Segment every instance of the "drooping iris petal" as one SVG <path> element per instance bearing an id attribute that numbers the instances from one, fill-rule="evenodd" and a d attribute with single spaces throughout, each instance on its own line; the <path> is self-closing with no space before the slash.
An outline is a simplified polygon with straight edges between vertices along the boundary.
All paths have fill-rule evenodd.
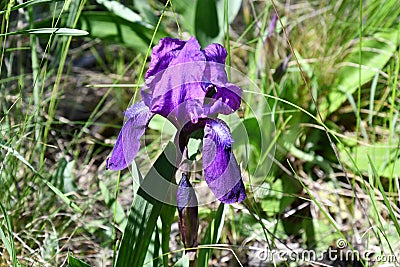
<path id="1" fill-rule="evenodd" d="M 143 135 L 148 124 L 153 115 L 154 115 L 149 109 L 143 102 L 139 102 L 126 110 L 124 114 L 128 119 L 122 128 L 120 132 L 115 146 L 111 156 L 107 162 L 107 168 L 113 170 L 121 170 L 125 168 L 132 162 L 138 151 L 140 147 L 140 139 L 142 135 Z"/>
<path id="2" fill-rule="evenodd" d="M 204 173 L 205 179 L 209 187 L 220 201 L 227 204 L 241 201 L 246 198 L 246 194 L 239 167 L 232 151 L 232 145 L 233 141 L 228 126 L 222 121 L 218 119 L 207 119 L 204 130 L 203 149 L 202 153 Z"/>
<path id="3" fill-rule="evenodd" d="M 172 60 L 178 55 L 181 49 L 185 46 L 186 42 L 175 38 L 167 37 L 160 40 L 158 44 L 152 50 L 151 60 L 149 68 L 145 76 L 146 80 L 149 77 L 154 75 L 163 70 L 167 68 Z"/>

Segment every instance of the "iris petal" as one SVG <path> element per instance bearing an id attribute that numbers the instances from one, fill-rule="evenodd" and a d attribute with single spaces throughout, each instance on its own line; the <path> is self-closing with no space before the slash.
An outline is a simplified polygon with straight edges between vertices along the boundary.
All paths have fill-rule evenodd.
<path id="1" fill-rule="evenodd" d="M 215 92 L 212 96 L 207 106 L 208 106 L 208 115 L 217 114 L 223 114 L 228 115 L 239 109 L 241 102 L 241 95 L 242 89 L 235 85 L 230 83 L 227 83 L 222 86 L 215 86 Z"/>
<path id="2" fill-rule="evenodd" d="M 113 170 L 121 170 L 125 168 L 132 162 L 138 151 L 140 147 L 140 139 L 142 135 L 143 135 L 148 124 L 153 115 L 154 115 L 149 109 L 143 102 L 139 102 L 126 110 L 124 114 L 128 119 L 122 128 L 120 132 L 115 146 L 114 147 L 111 157 L 107 160 L 107 168 Z"/>
<path id="3" fill-rule="evenodd" d="M 205 179 L 209 187 L 220 201 L 227 204 L 242 201 L 246 198 L 246 194 L 239 167 L 232 151 L 232 145 L 233 141 L 228 126 L 222 121 L 218 119 L 207 119 L 204 131 L 203 148 L 203 153 L 202 151 L 204 173 Z"/>
<path id="4" fill-rule="evenodd" d="M 181 49 L 185 46 L 186 42 L 175 38 L 166 37 L 160 40 L 158 44 L 152 50 L 151 60 L 149 68 L 145 76 L 146 80 L 149 77 L 154 75 L 161 71 L 166 69 L 169 65 L 172 60 L 178 55 Z"/>
<path id="5" fill-rule="evenodd" d="M 205 94 L 200 85 L 202 80 L 205 66 L 205 55 L 200 51 L 200 46 L 195 38 L 191 38 L 187 42 L 185 46 L 180 50 L 178 55 L 171 61 L 168 68 L 159 74 L 146 80 L 147 91 L 142 91 L 142 95 L 147 92 L 152 92 L 152 99 L 150 107 L 152 112 L 159 114 L 165 117 L 174 117 L 179 121 L 183 121 L 190 120 L 195 121 L 199 118 L 203 117 L 203 110 L 202 106 Z M 197 62 L 204 62 L 202 63 L 194 64 Z"/>
<path id="6" fill-rule="evenodd" d="M 216 62 L 221 64 L 225 64 L 225 61 L 227 56 L 227 52 L 225 48 L 222 45 L 218 44 L 209 44 L 203 51 L 203 52 L 206 57 L 207 61 Z"/>

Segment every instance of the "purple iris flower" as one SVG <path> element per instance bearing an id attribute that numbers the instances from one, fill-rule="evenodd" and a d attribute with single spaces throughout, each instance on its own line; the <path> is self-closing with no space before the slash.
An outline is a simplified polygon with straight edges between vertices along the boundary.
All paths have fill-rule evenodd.
<path id="1" fill-rule="evenodd" d="M 218 44 L 211 44 L 202 50 L 197 40 L 192 37 L 187 41 L 171 38 L 161 39 L 158 45 L 153 48 L 150 65 L 145 77 L 145 84 L 141 91 L 142 101 L 128 108 L 124 114 L 128 119 L 122 128 L 111 156 L 107 162 L 107 168 L 114 170 L 121 170 L 125 168 L 132 162 L 140 147 L 140 138 L 144 133 L 151 118 L 156 114 L 162 115 L 173 123 L 178 130 L 179 150 L 183 152 L 192 133 L 198 130 L 204 130 L 202 158 L 205 179 L 209 187 L 219 200 L 224 203 L 230 203 L 239 202 L 245 199 L 246 195 L 239 167 L 232 150 L 233 141 L 228 127 L 222 120 L 215 118 L 219 114 L 231 114 L 240 107 L 242 89 L 229 82 L 225 70 L 225 61 L 227 53 L 224 47 Z"/>

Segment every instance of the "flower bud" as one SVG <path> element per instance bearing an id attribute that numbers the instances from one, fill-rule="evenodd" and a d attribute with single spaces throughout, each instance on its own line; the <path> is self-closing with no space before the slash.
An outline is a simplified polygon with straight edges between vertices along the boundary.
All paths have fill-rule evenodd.
<path id="1" fill-rule="evenodd" d="M 198 203 L 196 195 L 194 190 L 187 176 L 184 172 L 177 191 L 177 205 L 179 217 L 179 228 L 182 240 L 184 244 L 185 248 L 192 248 L 197 246 L 198 221 Z"/>

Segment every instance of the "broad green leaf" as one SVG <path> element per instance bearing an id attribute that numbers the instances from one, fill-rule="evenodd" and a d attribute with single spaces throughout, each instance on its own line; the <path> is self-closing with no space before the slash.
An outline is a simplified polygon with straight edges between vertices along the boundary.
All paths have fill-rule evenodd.
<path id="1" fill-rule="evenodd" d="M 380 32 L 375 34 L 369 38 L 364 38 L 362 44 L 361 80 L 359 82 L 359 74 L 360 70 L 359 63 L 359 46 L 355 44 L 353 52 L 345 59 L 346 62 L 339 72 L 337 82 L 335 88 L 328 94 L 327 99 L 323 101 L 319 107 L 324 118 L 325 117 L 334 112 L 347 100 L 346 94 L 353 94 L 358 88 L 359 84 L 363 85 L 372 80 L 375 75 L 384 67 L 392 56 L 396 48 L 398 33 L 397 29 L 391 29 L 390 32 Z"/>
<path id="2" fill-rule="evenodd" d="M 168 184 L 173 179 L 175 171 L 175 167 L 171 164 L 176 156 L 175 146 L 170 142 L 156 161 L 144 179 L 133 201 L 128 218 L 128 222 L 123 235 L 117 258 L 116 266 L 143 266 L 148 247 L 153 235 L 154 229 L 164 204 L 158 200 L 161 198 L 166 200 L 169 192 Z M 152 196 L 145 192 L 146 188 L 150 188 L 158 191 L 152 192 Z M 155 199 L 153 194 L 157 195 L 157 198 Z"/>
<path id="3" fill-rule="evenodd" d="M 230 25 L 234 20 L 238 14 L 242 5 L 242 0 L 220 0 L 216 0 L 216 7 L 217 7 L 220 24 L 221 25 L 223 25 L 225 16 L 227 16 L 227 20 Z M 225 14 L 225 1 L 227 2 L 227 14 Z"/>
<path id="4" fill-rule="evenodd" d="M 173 4 L 177 13 L 182 14 L 182 24 L 189 33 L 196 35 L 197 38 L 202 47 L 204 47 L 212 43 L 220 43 L 223 39 L 225 33 L 226 23 L 226 19 L 229 24 L 233 22 L 234 19 L 237 15 L 241 7 L 242 0 L 198 0 L 194 1 L 186 0 L 181 1 L 174 1 Z M 225 7 L 225 1 L 227 1 L 227 10 Z"/>
<path id="5" fill-rule="evenodd" d="M 68 257 L 68 267 L 91 267 L 90 265 L 74 257 L 69 254 Z"/>
<path id="6" fill-rule="evenodd" d="M 132 3 L 134 10 L 137 10 L 144 20 L 145 21 L 152 25 L 156 25 L 158 21 L 158 17 L 154 11 L 153 11 L 152 7 L 147 0 L 136 0 Z"/>
<path id="7" fill-rule="evenodd" d="M 203 240 L 202 238 L 201 244 L 204 245 L 217 244 L 218 241 L 221 235 L 222 228 L 224 224 L 225 211 L 225 207 L 223 203 L 221 203 L 218 208 L 218 209 L 215 213 L 214 219 L 212 221 L 208 227 L 205 234 Z M 214 249 L 208 248 L 204 249 L 201 249 L 198 254 L 198 266 L 201 267 L 203 266 L 206 267 L 208 266 L 208 260 L 209 260 L 213 250 Z"/>
<path id="8" fill-rule="evenodd" d="M 218 37 L 222 27 L 219 23 L 216 4 L 215 0 L 201 0 L 197 2 L 196 8 L 195 23 L 195 33 L 198 40 L 200 44 L 204 47 L 211 43 Z"/>
<path id="9" fill-rule="evenodd" d="M 196 14 L 196 8 L 193 8 L 197 5 L 197 0 L 192 1 L 184 0 L 182 1 L 172 1 L 172 4 L 175 10 L 178 14 L 181 14 L 181 18 L 182 22 L 181 23 L 185 30 L 189 32 L 192 35 L 196 34 L 195 33 L 194 23 Z"/>
<path id="10" fill-rule="evenodd" d="M 124 45 L 140 52 L 146 52 L 150 43 L 154 30 L 152 27 L 148 27 L 139 22 L 134 22 L 128 21 L 110 12 L 84 12 L 80 17 L 78 23 L 78 28 L 88 31 L 91 38 L 99 38 Z M 159 30 L 156 34 L 154 42 L 156 42 L 162 37 L 166 36 L 166 33 Z"/>
<path id="11" fill-rule="evenodd" d="M 363 172 L 367 172 L 369 167 L 369 159 L 372 160 L 376 169 L 376 172 L 379 177 L 384 177 L 389 178 L 393 174 L 400 174 L 400 159 L 398 151 L 400 148 L 397 147 L 398 141 L 394 140 L 394 145 L 390 147 L 387 143 L 376 143 L 372 145 L 368 146 L 362 145 L 358 145 L 351 155 L 352 157 L 357 159 L 357 169 Z M 343 159 L 343 162 L 348 163 L 348 167 L 352 168 L 351 161 L 343 146 L 338 146 L 339 153 Z"/>

